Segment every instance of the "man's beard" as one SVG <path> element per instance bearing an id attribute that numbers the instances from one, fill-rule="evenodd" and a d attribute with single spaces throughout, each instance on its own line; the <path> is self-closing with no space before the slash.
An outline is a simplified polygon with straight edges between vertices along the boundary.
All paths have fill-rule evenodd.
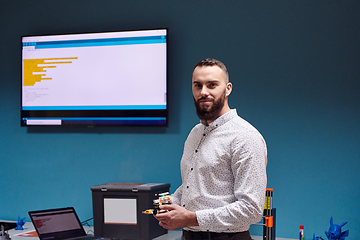
<path id="1" fill-rule="evenodd" d="M 219 115 L 224 105 L 226 96 L 225 90 L 222 95 L 217 99 L 213 99 L 213 105 L 210 107 L 206 105 L 200 106 L 200 101 L 208 98 L 204 97 L 197 100 L 194 99 L 195 106 L 196 108 L 196 112 L 200 120 L 212 121 L 216 119 Z"/>

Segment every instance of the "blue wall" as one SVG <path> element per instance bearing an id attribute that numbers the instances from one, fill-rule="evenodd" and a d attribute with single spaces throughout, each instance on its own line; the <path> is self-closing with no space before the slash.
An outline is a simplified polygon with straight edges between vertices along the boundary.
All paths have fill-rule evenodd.
<path id="1" fill-rule="evenodd" d="M 82 220 L 92 217 L 91 186 L 109 182 L 170 182 L 172 192 L 181 184 L 179 165 L 184 141 L 189 131 L 198 121 L 193 105 L 191 91 L 191 70 L 201 58 L 212 57 L 222 60 L 228 67 L 234 88 L 229 100 L 231 108 L 236 108 L 241 116 L 256 126 L 266 139 L 268 146 L 268 186 L 274 188 L 274 205 L 277 209 L 277 237 L 297 238 L 299 225 L 305 225 L 305 237 L 311 240 L 313 233 L 325 237 L 324 231 L 328 230 L 330 216 L 334 217 L 335 223 L 349 222 L 343 229 L 350 229 L 349 240 L 360 239 L 359 216 L 360 182 L 358 178 L 360 167 L 360 63 L 360 3 L 356 1 L 279 0 L 275 1 L 97 1 L 90 0 L 33 1 L 2 1 L 0 9 L 0 162 L 0 219 L 16 220 L 18 215 L 27 217 L 27 210 L 72 206 L 76 208 Z M 131 128 L 66 128 L 42 127 L 20 128 L 21 35 L 49 34 L 144 29 L 156 27 L 169 27 L 169 85 L 170 123 L 168 128 L 135 127 Z M 261 234 L 259 227 L 253 227 L 251 232 Z"/>

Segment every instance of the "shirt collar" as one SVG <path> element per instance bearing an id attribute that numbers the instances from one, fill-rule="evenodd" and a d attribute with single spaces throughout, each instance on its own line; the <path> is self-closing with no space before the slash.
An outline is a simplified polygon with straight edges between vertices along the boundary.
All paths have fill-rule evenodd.
<path id="1" fill-rule="evenodd" d="M 203 125 L 205 128 L 205 130 L 211 131 L 216 128 L 221 126 L 230 120 L 237 116 L 237 113 L 236 109 L 233 109 L 219 117 L 209 124 L 209 126 L 205 126 L 203 123 Z"/>

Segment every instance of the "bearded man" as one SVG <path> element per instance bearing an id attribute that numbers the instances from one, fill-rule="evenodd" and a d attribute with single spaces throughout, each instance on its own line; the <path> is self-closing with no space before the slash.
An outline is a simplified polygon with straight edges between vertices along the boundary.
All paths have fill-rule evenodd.
<path id="1" fill-rule="evenodd" d="M 182 239 L 216 239 L 251 240 L 249 230 L 250 225 L 260 221 L 263 213 L 267 178 L 266 174 L 267 156 L 266 144 L 260 133 L 250 124 L 238 115 L 236 109 L 229 109 L 228 98 L 232 90 L 232 85 L 229 81 L 229 76 L 226 66 L 221 62 L 215 59 L 204 59 L 195 66 L 192 76 L 192 89 L 196 111 L 200 121 L 191 131 L 185 143 L 181 164 L 182 185 L 178 188 L 172 196 L 172 204 L 160 206 L 165 211 L 154 215 L 161 226 L 167 229 L 183 229 Z"/>

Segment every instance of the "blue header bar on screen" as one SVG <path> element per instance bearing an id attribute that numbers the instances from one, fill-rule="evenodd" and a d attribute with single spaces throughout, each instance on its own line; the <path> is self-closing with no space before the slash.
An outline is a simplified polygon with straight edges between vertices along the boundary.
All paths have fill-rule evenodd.
<path id="1" fill-rule="evenodd" d="M 166 37 L 164 34 L 159 36 L 151 36 L 137 37 L 115 38 L 94 39 L 72 40 L 57 41 L 35 42 L 24 42 L 22 46 L 35 46 L 35 49 L 56 48 L 82 47 L 104 46 L 119 45 L 147 44 L 166 43 Z"/>
<path id="2" fill-rule="evenodd" d="M 155 121 L 162 120 L 166 120 L 166 117 L 59 117 L 51 117 L 47 118 L 37 117 L 25 117 L 21 119 L 25 120 L 81 120 L 85 121 L 98 120 L 108 121 L 121 120 L 133 120 L 131 121 L 138 120 L 143 120 L 141 121 L 148 120 L 146 121 L 153 120 L 157 120 Z"/>
<path id="3" fill-rule="evenodd" d="M 27 111 L 30 110 L 164 110 L 166 109 L 166 105 L 137 105 L 131 106 L 133 105 L 129 105 L 127 106 L 23 106 L 22 109 Z"/>

